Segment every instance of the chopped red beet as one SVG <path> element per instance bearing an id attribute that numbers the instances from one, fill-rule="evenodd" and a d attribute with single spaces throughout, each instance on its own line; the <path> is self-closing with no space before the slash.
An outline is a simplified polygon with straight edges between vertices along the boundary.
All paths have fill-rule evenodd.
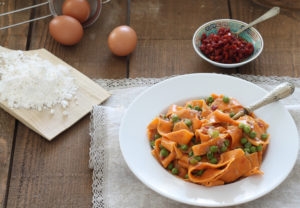
<path id="1" fill-rule="evenodd" d="M 201 41 L 200 50 L 210 59 L 217 62 L 224 63 L 237 63 L 242 61 L 252 55 L 254 48 L 252 44 L 243 39 L 239 37 L 238 38 L 232 34 L 230 30 L 223 27 L 219 29 L 217 34 L 211 34 L 207 36 L 204 32 L 201 37 Z"/>
<path id="2" fill-rule="evenodd" d="M 212 105 L 211 108 L 211 110 L 215 111 L 218 107 L 217 105 Z"/>
<path id="3" fill-rule="evenodd" d="M 258 121 L 257 123 L 259 127 L 263 128 L 265 126 L 260 122 Z"/>

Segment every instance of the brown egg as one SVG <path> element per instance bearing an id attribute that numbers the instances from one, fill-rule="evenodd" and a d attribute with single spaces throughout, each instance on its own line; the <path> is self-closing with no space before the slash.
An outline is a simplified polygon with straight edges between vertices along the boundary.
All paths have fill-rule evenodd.
<path id="1" fill-rule="evenodd" d="M 136 47 L 137 41 L 137 37 L 136 33 L 131 27 L 124 25 L 122 26 L 117 27 L 109 34 L 108 41 L 108 45 L 112 53 L 118 56 L 124 56 L 128 55 L 132 52 L 133 52 Z"/>
<path id="2" fill-rule="evenodd" d="M 52 37 L 58 42 L 64 45 L 73 45 L 79 42 L 81 39 L 83 35 L 83 28 L 79 21 L 72 17 L 63 15 L 61 16 L 57 16 L 52 19 L 49 24 L 49 30 Z"/>
<path id="3" fill-rule="evenodd" d="M 63 5 L 62 7 L 62 11 L 63 15 L 67 15 L 75 18 L 82 23 L 86 21 L 89 18 L 90 14 L 91 11 L 90 6 L 87 0 L 66 0 Z"/>

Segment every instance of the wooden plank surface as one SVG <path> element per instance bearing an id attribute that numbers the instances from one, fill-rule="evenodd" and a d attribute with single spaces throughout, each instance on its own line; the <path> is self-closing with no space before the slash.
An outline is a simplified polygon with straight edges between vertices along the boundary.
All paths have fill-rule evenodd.
<path id="1" fill-rule="evenodd" d="M 136 51 L 132 55 L 130 61 L 130 77 L 155 77 L 168 76 L 176 74 L 194 73 L 201 72 L 236 73 L 236 69 L 222 69 L 214 66 L 206 62 L 197 55 L 194 50 L 192 44 L 192 37 L 197 28 L 203 24 L 214 19 L 229 18 L 229 12 L 227 0 L 195 0 L 191 1 L 171 0 L 166 0 L 162 1 L 156 0 L 152 1 L 144 0 L 131 0 L 130 26 L 136 30 L 139 40 Z"/>
<path id="2" fill-rule="evenodd" d="M 13 155 L 13 143 L 15 123 L 17 121 L 7 113 L 0 108 L 0 207 L 5 207 L 6 203 L 9 181 L 11 162 L 11 155 Z M 13 49 L 21 49 L 25 50 L 26 48 L 28 29 L 28 25 L 23 25 L 17 28 L 0 31 L 0 45 L 3 46 L 9 47 Z M 27 0 L 19 1 L 15 1 L 3 0 L 0 5 L 0 13 L 31 5 L 33 1 Z M 19 22 L 30 17 L 30 12 L 26 11 L 18 14 L 0 17 L 0 27 Z"/>
<path id="3" fill-rule="evenodd" d="M 256 25 L 255 27 L 262 35 L 264 42 L 264 48 L 262 53 L 255 61 L 243 66 L 239 70 L 240 73 L 263 75 L 289 76 L 298 77 L 300 76 L 300 29 L 300 9 L 299 2 L 295 1 L 286 1 L 287 4 L 276 0 L 262 0 L 249 1 L 231 0 L 232 18 L 246 22 L 250 22 L 255 19 L 274 6 L 282 6 L 281 11 L 279 15 L 265 22 Z M 294 7 L 291 6 L 292 3 Z"/>
<path id="4" fill-rule="evenodd" d="M 121 0 L 112 0 L 109 4 L 103 5 L 101 17 L 94 26 L 85 30 L 84 38 L 77 46 L 65 47 L 58 44 L 51 38 L 48 32 L 48 19 L 34 23 L 28 41 L 28 48 L 33 49 L 44 47 L 91 78 L 125 78 L 128 72 L 130 77 L 159 77 L 196 72 L 241 73 L 264 75 L 286 75 L 299 77 L 300 69 L 299 65 L 300 43 L 298 39 L 299 35 L 299 8 L 294 7 L 287 3 L 278 19 L 271 20 L 256 27 L 261 33 L 265 42 L 265 47 L 263 53 L 255 62 L 236 69 L 223 69 L 217 68 L 207 63 L 197 56 L 192 47 L 192 37 L 195 30 L 204 23 L 213 19 L 228 18 L 232 17 L 247 22 L 256 18 L 274 4 L 280 1 L 270 0 L 240 1 L 236 0 L 191 0 L 187 1 L 175 0 L 130 0 L 130 25 L 136 30 L 139 40 L 136 51 L 129 58 L 129 66 L 126 57 L 115 57 L 109 51 L 106 43 L 108 34 L 116 26 L 127 23 L 127 1 Z M 16 131 L 15 146 L 7 204 L 7 207 L 28 207 L 90 207 L 92 196 L 91 188 L 92 180 L 92 171 L 88 169 L 88 157 L 90 137 L 88 133 L 90 119 L 87 115 L 74 126 L 50 143 L 46 141 L 23 125 L 19 124 Z M 0 159 L 9 160 L 13 138 L 14 119 L 0 110 L 0 126 L 9 126 L 0 129 L 0 147 L 6 150 L 0 152 Z M 1 43 L 13 48 L 25 49 L 26 43 L 26 26 L 22 28 L 16 28 L 8 32 L 1 33 Z M 0 204 L 5 192 L 7 181 L 0 178 Z M 9 165 L 5 164 L 4 168 L 0 167 L 0 176 L 7 176 Z M 15 2 L 9 1 L 10 6 L 25 4 L 32 1 L 15 0 Z M 34 12 L 35 17 L 48 13 L 46 7 Z M 35 0 L 36 4 L 44 0 Z M 2 184 L 6 184 L 3 191 Z"/>
<path id="5" fill-rule="evenodd" d="M 19 125 L 17 131 L 15 149 L 7 207 L 33 208 L 36 207 L 50 208 L 57 207 L 91 207 L 92 195 L 91 185 L 92 183 L 92 172 L 88 167 L 90 139 L 89 132 L 90 117 L 86 116 L 73 126 L 61 135 L 56 138 L 51 142 L 46 141 L 23 125 Z M 109 32 L 115 27 L 122 24 L 126 24 L 127 12 L 127 2 L 122 0 L 115 0 L 103 6 L 100 18 L 92 27 L 85 30 L 84 38 L 78 45 L 70 47 L 61 46 L 54 41 L 50 36 L 48 32 L 48 22 L 50 19 L 34 23 L 32 28 L 30 49 L 45 48 L 91 78 L 119 78 L 126 77 L 127 68 L 126 58 L 119 58 L 110 54 L 106 43 Z M 48 13 L 47 8 L 42 8 L 42 10 L 36 10 L 35 17 Z"/>
<path id="6" fill-rule="evenodd" d="M 96 23 L 90 27 L 85 29 L 83 38 L 80 43 L 74 46 L 63 46 L 56 42 L 50 35 L 48 31 L 48 22 L 52 19 L 50 18 L 44 21 L 39 21 L 34 23 L 31 38 L 30 50 L 44 47 L 55 55 L 63 60 L 89 77 L 94 79 L 101 78 L 122 78 L 126 76 L 126 57 L 117 57 L 110 53 L 107 43 L 107 38 L 112 29 L 119 25 L 126 24 L 127 18 L 127 1 L 121 0 L 113 0 L 110 3 L 103 5 L 100 16 Z M 37 10 L 35 16 L 41 16 L 49 13 L 47 6 L 41 10 Z M 45 0 L 39 0 L 39 2 L 43 2 Z"/>

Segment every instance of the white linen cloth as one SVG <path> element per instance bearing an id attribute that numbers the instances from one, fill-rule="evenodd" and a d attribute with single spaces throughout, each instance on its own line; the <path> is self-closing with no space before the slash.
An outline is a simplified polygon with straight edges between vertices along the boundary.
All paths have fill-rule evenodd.
<path id="1" fill-rule="evenodd" d="M 93 195 L 93 208 L 170 208 L 193 207 L 173 201 L 158 194 L 147 187 L 138 180 L 129 169 L 122 156 L 119 145 L 118 137 L 120 121 L 123 113 L 126 108 L 137 95 L 150 86 L 164 79 L 144 78 L 136 79 L 108 80 L 96 80 L 101 86 L 110 91 L 112 95 L 103 105 L 94 107 L 92 112 L 90 132 L 91 136 L 90 159 L 89 166 L 93 171 L 93 183 L 92 187 Z M 278 187 L 270 193 L 258 199 L 248 203 L 236 206 L 236 208 L 300 208 L 300 159 L 298 154 L 298 159 L 293 170 L 286 180 Z M 285 81 L 289 81 L 294 83 L 296 87 L 294 94 L 288 98 L 282 101 L 288 109 L 295 121 L 299 132 L 300 128 L 300 79 L 285 77 L 269 77 L 235 74 L 234 76 L 250 81 L 268 90 L 272 89 L 277 85 Z"/>

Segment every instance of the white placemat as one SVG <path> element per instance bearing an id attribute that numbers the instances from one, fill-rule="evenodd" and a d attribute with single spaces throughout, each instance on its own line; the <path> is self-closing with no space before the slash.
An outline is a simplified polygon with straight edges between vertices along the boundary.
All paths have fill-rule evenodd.
<path id="1" fill-rule="evenodd" d="M 100 85 L 111 92 L 112 96 L 103 105 L 94 107 L 91 119 L 91 134 L 90 161 L 89 166 L 93 171 L 93 183 L 92 187 L 93 195 L 93 208 L 157 208 L 161 207 L 166 208 L 194 207 L 179 203 L 161 196 L 148 188 L 138 180 L 128 168 L 122 156 L 119 145 L 118 136 L 120 121 L 125 109 L 137 95 L 150 86 L 164 79 L 143 78 L 137 79 L 107 80 L 96 80 Z M 243 205 L 235 206 L 241 208 L 283 208 L 300 208 L 300 161 L 299 157 L 292 172 L 282 184 L 270 193 L 261 198 Z M 250 81 L 268 90 L 285 81 L 289 81 L 294 83 L 296 87 L 295 93 L 288 98 L 282 101 L 286 106 L 292 115 L 295 121 L 299 132 L 300 128 L 300 79 L 285 77 L 269 77 L 235 74 L 234 76 Z"/>

